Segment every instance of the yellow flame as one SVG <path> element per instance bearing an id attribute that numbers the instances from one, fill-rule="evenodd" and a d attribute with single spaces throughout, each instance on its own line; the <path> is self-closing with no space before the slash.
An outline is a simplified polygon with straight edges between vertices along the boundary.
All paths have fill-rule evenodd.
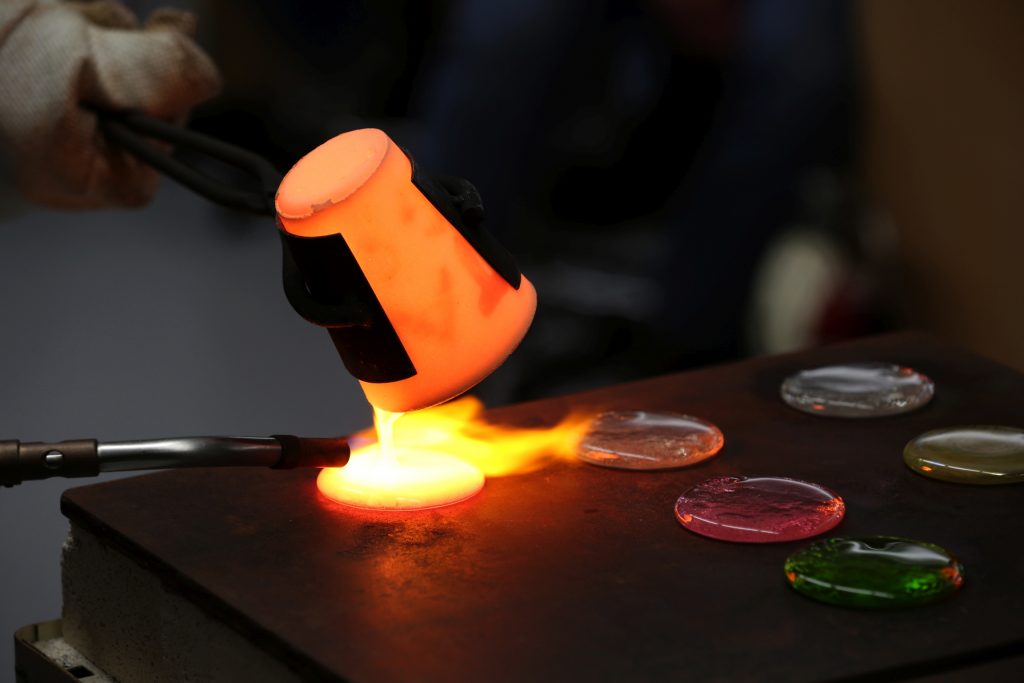
<path id="1" fill-rule="evenodd" d="M 474 397 L 464 398 L 432 408 L 404 414 L 375 410 L 377 441 L 353 452 L 349 464 L 343 467 L 322 470 L 317 482 L 318 488 L 330 498 L 349 505 L 379 509 L 420 509 L 453 503 L 474 495 L 483 486 L 484 476 L 503 476 L 532 471 L 554 460 L 573 458 L 593 416 L 578 414 L 567 416 L 556 427 L 531 429 L 491 424 L 482 419 L 483 403 Z"/>
<path id="2" fill-rule="evenodd" d="M 395 445 L 451 455 L 474 465 L 489 477 L 504 476 L 533 471 L 554 460 L 574 458 L 579 444 L 586 432 L 594 416 L 582 413 L 570 414 L 553 427 L 539 428 L 523 428 L 489 423 L 483 419 L 484 405 L 477 397 L 467 396 L 433 408 L 403 414 L 400 420 L 393 424 Z"/>

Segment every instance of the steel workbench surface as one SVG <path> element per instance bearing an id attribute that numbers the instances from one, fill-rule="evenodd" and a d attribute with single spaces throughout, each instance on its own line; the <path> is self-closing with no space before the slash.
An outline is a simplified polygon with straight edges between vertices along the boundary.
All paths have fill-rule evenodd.
<path id="1" fill-rule="evenodd" d="M 530 474 L 490 479 L 479 496 L 450 507 L 411 513 L 373 513 L 342 508 L 317 494 L 313 471 L 213 470 L 169 472 L 70 489 L 61 505 L 67 517 L 157 574 L 165 585 L 306 677 L 338 681 L 815 680 L 867 677 L 895 680 L 944 674 L 994 680 L 1023 675 L 1024 614 L 1024 486 L 971 487 L 926 479 L 904 467 L 901 449 L 916 434 L 938 427 L 968 424 L 1024 425 L 1024 375 L 926 336 L 899 333 L 783 356 L 762 358 L 494 410 L 487 417 L 498 423 L 535 427 L 553 424 L 572 407 L 671 410 L 703 417 L 721 426 L 727 440 L 720 455 L 688 469 L 631 473 L 560 460 Z M 956 553 L 965 565 L 966 585 L 953 599 L 922 608 L 863 612 L 816 603 L 789 589 L 781 569 L 786 556 L 807 542 L 746 545 L 709 540 L 682 529 L 672 513 L 675 500 L 689 485 L 715 475 L 781 475 L 820 483 L 844 496 L 847 518 L 828 535 L 894 535 L 936 543 Z M 777 395 L 781 380 L 796 369 L 833 362 L 875 360 L 911 365 L 936 382 L 935 400 L 916 413 L 879 419 L 843 420 L 806 415 L 784 405 Z"/>

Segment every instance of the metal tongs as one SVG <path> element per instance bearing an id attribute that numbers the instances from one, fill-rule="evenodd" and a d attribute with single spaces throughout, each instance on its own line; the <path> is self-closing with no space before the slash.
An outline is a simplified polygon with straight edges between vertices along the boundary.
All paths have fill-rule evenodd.
<path id="1" fill-rule="evenodd" d="M 198 194 L 225 207 L 271 217 L 276 221 L 275 195 L 284 176 L 270 161 L 251 151 L 200 133 L 159 120 L 136 111 L 113 112 L 94 109 L 100 130 L 107 139 Z M 349 301 L 338 303 L 320 301 L 311 296 L 283 232 L 278 230 L 281 239 L 283 288 L 288 302 L 301 317 L 312 323 L 325 328 L 359 325 L 360 310 Z M 169 144 L 175 148 L 203 155 L 240 172 L 255 181 L 255 189 L 244 189 L 208 174 L 175 157 L 165 149 L 151 143 L 154 139 Z"/>
<path id="2" fill-rule="evenodd" d="M 56 477 L 86 477 L 105 472 L 195 467 L 248 466 L 268 467 L 276 469 L 338 467 L 347 464 L 350 450 L 347 438 L 308 438 L 284 435 L 261 438 L 239 437 L 192 437 L 101 443 L 91 439 L 44 443 L 25 443 L 15 440 L 0 441 L 0 486 L 14 486 L 24 481 Z M 199 133 L 135 112 L 112 112 L 94 109 L 105 138 L 211 201 L 230 208 L 275 217 L 274 197 L 283 176 L 267 159 L 247 150 Z M 312 299 L 284 242 L 284 285 L 290 303 L 307 319 L 329 320 L 342 312 Z M 208 156 L 253 178 L 255 189 L 244 189 L 214 177 L 174 157 L 169 151 L 152 143 L 152 139 Z"/>
<path id="3" fill-rule="evenodd" d="M 257 214 L 275 216 L 274 199 L 283 175 L 271 162 L 251 151 L 200 133 L 153 118 L 136 111 L 113 112 L 102 110 L 92 110 L 97 114 L 99 128 L 107 140 L 128 151 L 157 170 L 213 202 L 226 207 Z M 258 190 L 246 190 L 209 175 L 176 158 L 165 150 L 152 144 L 149 140 L 158 140 L 172 145 L 176 148 L 199 153 L 245 173 L 256 181 Z"/>

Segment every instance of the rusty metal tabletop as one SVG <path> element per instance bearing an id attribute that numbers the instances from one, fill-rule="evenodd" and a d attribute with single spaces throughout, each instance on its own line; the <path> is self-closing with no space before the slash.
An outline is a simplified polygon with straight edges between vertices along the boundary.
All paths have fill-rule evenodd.
<path id="1" fill-rule="evenodd" d="M 378 513 L 346 509 L 318 495 L 311 471 L 210 470 L 169 472 L 71 489 L 61 499 L 64 514 L 151 568 L 172 588 L 308 678 L 345 681 L 814 680 L 866 677 L 895 680 L 977 667 L 1016 672 L 1024 646 L 1023 486 L 970 487 L 925 479 L 904 467 L 901 450 L 908 440 L 925 430 L 960 424 L 1024 425 L 1024 375 L 919 334 L 894 334 L 782 356 L 762 358 L 493 410 L 488 419 L 521 427 L 553 424 L 572 407 L 673 410 L 703 417 L 721 426 L 727 441 L 721 455 L 687 469 L 660 472 L 623 472 L 564 460 L 529 474 L 490 479 L 480 495 L 453 506 L 420 512 Z M 756 545 L 723 543 L 689 533 L 674 520 L 673 503 L 687 486 L 715 475 L 782 475 L 821 483 L 845 497 L 847 518 L 828 535 L 895 535 L 932 542 L 952 550 L 965 564 L 966 584 L 958 596 L 936 605 L 896 611 L 861 611 L 817 604 L 790 590 L 783 576 L 782 561 L 804 542 Z M 847 420 L 806 415 L 784 405 L 777 395 L 781 379 L 798 369 L 827 362 L 879 360 L 911 365 L 935 379 L 936 398 L 918 412 L 888 418 Z"/>

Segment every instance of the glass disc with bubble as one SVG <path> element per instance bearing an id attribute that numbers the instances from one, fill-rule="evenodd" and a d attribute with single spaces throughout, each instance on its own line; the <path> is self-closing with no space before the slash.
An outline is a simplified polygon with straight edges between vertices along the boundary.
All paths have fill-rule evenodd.
<path id="1" fill-rule="evenodd" d="M 853 418 L 879 417 L 913 411 L 927 404 L 934 396 L 934 383 L 925 375 L 911 368 L 888 363 L 868 362 L 825 366 L 801 371 L 787 378 L 781 385 L 780 392 L 782 400 L 791 407 L 812 414 L 832 417 Z"/>
<path id="2" fill-rule="evenodd" d="M 594 420 L 579 446 L 578 457 L 588 463 L 605 467 L 634 470 L 653 470 L 685 467 L 710 458 L 720 451 L 724 443 L 724 436 L 718 427 L 702 419 L 677 413 L 638 411 L 613 411 L 603 413 Z"/>

